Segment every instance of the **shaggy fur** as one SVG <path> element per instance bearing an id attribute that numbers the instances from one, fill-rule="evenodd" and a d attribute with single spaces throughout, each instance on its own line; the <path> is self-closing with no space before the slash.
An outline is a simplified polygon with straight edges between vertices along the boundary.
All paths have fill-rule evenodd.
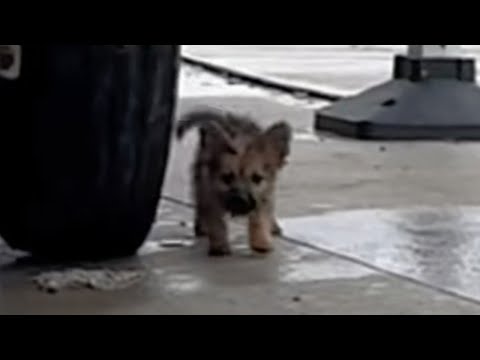
<path id="1" fill-rule="evenodd" d="M 249 236 L 251 249 L 257 252 L 266 253 L 273 250 L 273 237 L 281 232 L 275 217 L 275 191 L 278 174 L 285 165 L 290 152 L 292 133 L 290 126 L 284 122 L 280 122 L 264 130 L 253 120 L 247 117 L 211 110 L 200 110 L 188 114 L 178 123 L 177 136 L 180 141 L 190 130 L 199 129 L 200 140 L 193 168 L 192 181 L 196 206 L 195 232 L 198 237 L 208 236 L 210 244 L 210 256 L 223 256 L 231 254 L 228 238 L 227 216 L 243 216 L 249 218 Z"/>

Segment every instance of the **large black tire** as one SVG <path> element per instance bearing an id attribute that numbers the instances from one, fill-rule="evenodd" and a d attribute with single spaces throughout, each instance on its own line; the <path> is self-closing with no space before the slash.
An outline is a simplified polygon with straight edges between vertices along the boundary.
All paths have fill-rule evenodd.
<path id="1" fill-rule="evenodd" d="M 100 259 L 133 255 L 144 242 L 152 226 L 162 190 L 169 153 L 175 105 L 179 62 L 179 45 L 23 45 L 22 70 L 18 81 L 0 80 L 0 234 L 10 246 L 37 256 L 59 259 Z"/>

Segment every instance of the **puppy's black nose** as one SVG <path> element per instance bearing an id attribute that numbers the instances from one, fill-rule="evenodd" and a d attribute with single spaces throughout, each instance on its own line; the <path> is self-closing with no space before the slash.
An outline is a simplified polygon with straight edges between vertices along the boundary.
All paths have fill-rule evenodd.
<path id="1" fill-rule="evenodd" d="M 248 214 L 253 211 L 256 207 L 256 203 L 254 198 L 249 194 L 243 194 L 237 191 L 232 191 L 229 196 L 227 200 L 227 207 L 233 215 L 243 216 Z"/>

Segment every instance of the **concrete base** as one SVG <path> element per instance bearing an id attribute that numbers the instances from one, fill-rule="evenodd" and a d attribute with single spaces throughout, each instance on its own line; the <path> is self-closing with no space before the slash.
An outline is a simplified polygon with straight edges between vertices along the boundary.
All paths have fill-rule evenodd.
<path id="1" fill-rule="evenodd" d="M 342 100 L 329 107 L 320 110 L 316 115 L 316 129 L 330 131 L 344 136 L 362 139 L 406 140 L 427 139 L 480 139 L 480 88 L 474 83 L 475 75 L 474 63 L 470 60 L 417 60 L 398 57 L 396 61 L 394 80 L 368 90 L 360 95 Z"/>

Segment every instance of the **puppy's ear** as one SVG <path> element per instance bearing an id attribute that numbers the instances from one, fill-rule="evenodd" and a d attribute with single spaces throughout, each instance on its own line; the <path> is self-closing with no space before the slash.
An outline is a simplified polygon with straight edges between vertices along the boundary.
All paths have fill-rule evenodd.
<path id="1" fill-rule="evenodd" d="M 214 122 L 209 122 L 204 125 L 201 130 L 201 134 L 203 145 L 211 149 L 216 152 L 225 152 L 229 153 L 233 155 L 237 155 L 237 151 L 229 134 L 221 126 Z"/>
<path id="2" fill-rule="evenodd" d="M 280 168 L 285 165 L 287 158 L 291 152 L 291 145 L 293 134 L 292 128 L 285 122 L 281 122 L 276 124 L 275 124 L 265 131 L 261 136 L 261 140 L 263 147 L 267 152 L 274 162 L 276 167 Z"/>

